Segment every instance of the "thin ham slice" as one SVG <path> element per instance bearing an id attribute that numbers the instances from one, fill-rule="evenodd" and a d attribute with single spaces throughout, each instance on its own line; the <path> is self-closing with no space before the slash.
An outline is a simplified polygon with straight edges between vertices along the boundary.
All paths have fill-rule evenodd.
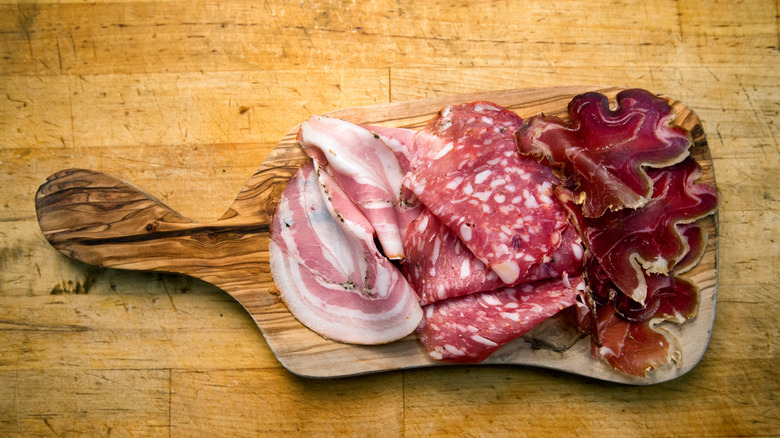
<path id="1" fill-rule="evenodd" d="M 699 224 L 693 223 L 681 226 L 681 232 L 687 241 L 690 251 L 667 275 L 645 274 L 645 280 L 648 286 L 647 305 L 641 306 L 617 289 L 603 270 L 593 258 L 589 258 L 586 264 L 590 300 L 582 300 L 589 303 L 592 320 L 585 325 L 591 325 L 593 355 L 611 364 L 614 368 L 629 374 L 644 377 L 648 371 L 675 361 L 679 363 L 682 358 L 676 338 L 659 325 L 667 321 L 680 324 L 695 316 L 698 305 L 698 290 L 694 284 L 680 277 L 682 273 L 694 266 L 702 256 L 706 243 L 706 238 Z"/>
<path id="2" fill-rule="evenodd" d="M 358 344 L 379 344 L 395 341 L 413 332 L 423 316 L 415 293 L 394 265 L 379 252 L 374 242 L 374 229 L 368 219 L 346 195 L 328 173 L 320 172 L 319 179 L 312 162 L 307 162 L 289 182 L 279 202 L 272 226 L 271 241 L 269 245 L 271 273 L 282 299 L 290 311 L 300 322 L 324 337 L 342 342 Z"/>
<path id="3" fill-rule="evenodd" d="M 640 304 L 645 305 L 648 287 L 645 277 L 645 272 L 652 274 L 666 274 L 688 253 L 690 248 L 679 227 L 713 213 L 719 205 L 719 196 L 716 187 L 696 181 L 701 177 L 701 170 L 695 160 L 688 159 L 681 163 L 667 168 L 648 170 L 654 186 L 653 196 L 645 206 L 636 210 L 625 209 L 606 213 L 599 218 L 589 218 L 572 202 L 566 203 L 582 236 L 586 247 L 593 255 L 618 289 Z M 563 200 L 567 198 L 566 191 L 559 191 Z"/>
<path id="4" fill-rule="evenodd" d="M 438 302 L 424 307 L 424 318 L 417 331 L 422 343 L 431 357 L 439 361 L 463 363 L 475 363 L 483 361 L 503 345 L 521 336 L 538 324 L 562 310 L 575 304 L 577 295 L 584 289 L 584 281 L 578 277 L 569 279 L 548 280 L 469 295 Z"/>
<path id="5" fill-rule="evenodd" d="M 420 211 L 414 211 L 415 204 L 403 198 L 402 187 L 403 171 L 394 153 L 382 140 L 379 136 L 360 126 L 340 119 L 318 116 L 314 116 L 302 123 L 297 137 L 306 152 L 316 160 L 318 166 L 330 165 L 326 169 L 364 213 L 375 229 L 385 255 L 392 259 L 403 259 L 404 255 L 402 242 L 405 227 Z"/>
<path id="6" fill-rule="evenodd" d="M 459 238 L 434 215 L 426 209 L 411 225 L 404 241 L 404 248 L 408 258 L 402 266 L 402 272 L 419 296 L 421 305 L 425 305 L 450 298 L 499 288 L 504 285 L 503 281 L 490 269 L 472 254 Z M 570 226 L 564 230 L 560 244 L 547 261 L 533 266 L 519 279 L 518 283 L 561 277 L 564 273 L 570 276 L 578 275 L 582 269 L 584 257 L 581 241 L 576 230 Z"/>
<path id="7" fill-rule="evenodd" d="M 564 181 L 576 190 L 575 202 L 581 204 L 584 217 L 597 217 L 609 210 L 641 207 L 648 202 L 653 192 L 653 186 L 645 167 L 665 167 L 679 162 L 687 157 L 691 142 L 689 133 L 680 127 L 671 125 L 675 113 L 669 103 L 645 90 L 633 89 L 620 92 L 616 98 L 617 107 L 613 111 L 606 96 L 593 92 L 577 96 L 571 101 L 568 108 L 571 122 L 567 123 L 556 117 L 541 115 L 527 119 L 517 133 L 518 147 L 521 153 L 543 158 L 553 166 L 560 168 Z"/>
<path id="8" fill-rule="evenodd" d="M 607 361 L 613 368 L 634 376 L 646 377 L 647 372 L 675 361 L 680 361 L 680 349 L 678 341 L 668 332 L 657 326 L 662 321 L 654 319 L 650 319 L 640 322 L 633 322 L 625 320 L 616 313 L 613 307 L 605 306 L 597 310 L 598 331 L 601 344 L 591 343 L 591 353 L 595 356 Z"/>
<path id="9" fill-rule="evenodd" d="M 460 238 L 471 252 L 497 274 L 505 284 L 513 284 L 534 265 L 543 262 L 559 245 L 561 232 L 567 225 L 566 213 L 554 197 L 552 188 L 556 180 L 551 170 L 529 157 L 520 156 L 517 152 L 514 135 L 522 120 L 514 113 L 487 101 L 446 107 L 415 136 L 410 170 L 404 180 L 425 206 Z"/>

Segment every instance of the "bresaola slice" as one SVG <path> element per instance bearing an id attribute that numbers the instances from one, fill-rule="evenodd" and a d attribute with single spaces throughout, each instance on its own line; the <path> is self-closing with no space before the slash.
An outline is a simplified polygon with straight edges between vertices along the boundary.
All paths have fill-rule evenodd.
<path id="1" fill-rule="evenodd" d="M 682 163 L 662 169 L 647 169 L 654 187 L 652 198 L 641 208 L 636 210 L 626 209 L 607 213 L 597 218 L 588 218 L 571 202 L 567 203 L 585 244 L 615 285 L 624 293 L 640 304 L 644 304 L 648 289 L 645 279 L 645 272 L 652 274 L 666 274 L 689 252 L 689 246 L 677 225 L 686 224 L 713 213 L 720 203 L 716 187 L 697 182 L 702 172 L 695 160 L 687 159 Z M 562 198 L 566 198 L 565 191 L 560 191 Z"/>
<path id="2" fill-rule="evenodd" d="M 452 231 L 438 220 L 439 219 L 426 209 L 410 226 L 404 241 L 404 249 L 408 257 L 400 269 L 419 296 L 421 306 L 450 298 L 499 288 L 505 285 L 497 275 L 478 259 L 472 253 Z M 517 281 L 524 283 L 544 279 L 557 278 L 565 274 L 572 276 L 579 274 L 583 266 L 584 254 L 578 232 L 570 226 L 563 231 L 561 241 L 557 248 L 545 262 L 533 266 Z"/>
<path id="3" fill-rule="evenodd" d="M 463 363 L 475 363 L 483 361 L 503 345 L 521 336 L 538 324 L 562 310 L 575 304 L 577 295 L 584 289 L 584 282 L 580 277 L 570 279 L 548 280 L 469 295 L 438 302 L 424 307 L 424 318 L 417 332 L 422 343 L 431 357 L 439 361 Z"/>
<path id="4" fill-rule="evenodd" d="M 567 225 L 566 213 L 554 198 L 552 188 L 556 180 L 551 171 L 531 158 L 519 156 L 513 135 L 522 121 L 516 114 L 486 101 L 446 107 L 415 136 L 410 170 L 405 177 L 404 184 L 410 187 L 424 205 L 458 236 L 475 256 L 493 270 L 505 284 L 513 284 L 533 265 L 541 262 L 553 252 L 560 242 L 560 233 Z"/>
<path id="5" fill-rule="evenodd" d="M 379 136 L 358 125 L 338 119 L 319 116 L 314 116 L 302 123 L 297 136 L 299 142 L 307 153 L 317 161 L 318 165 L 329 164 L 328 170 L 353 201 L 358 205 L 374 227 L 385 254 L 392 259 L 400 259 L 404 257 L 402 242 L 404 232 L 401 228 L 406 225 L 418 215 L 419 211 L 410 211 L 414 203 L 402 198 L 402 187 L 403 171 L 393 151 L 383 142 Z"/>
<path id="6" fill-rule="evenodd" d="M 377 344 L 391 342 L 413 333 L 423 314 L 414 291 L 391 262 L 380 253 L 374 243 L 374 230 L 368 220 L 327 173 L 321 173 L 319 179 L 312 163 L 308 161 L 289 182 L 279 202 L 272 226 L 271 240 L 269 244 L 271 274 L 282 299 L 292 314 L 302 323 L 324 337 L 343 342 L 358 344 Z"/>
<path id="7" fill-rule="evenodd" d="M 569 104 L 570 124 L 556 117 L 540 115 L 527 119 L 517 133 L 519 152 L 546 159 L 553 166 L 559 167 L 567 184 L 575 188 L 575 202 L 582 205 L 582 212 L 585 217 L 599 217 L 606 211 L 627 208 L 636 209 L 647 203 L 653 193 L 653 184 L 645 171 L 646 167 L 665 167 L 679 162 L 687 157 L 691 141 L 687 130 L 669 124 L 674 118 L 674 113 L 667 101 L 644 90 L 633 89 L 620 92 L 616 97 L 617 107 L 613 111 L 606 96 L 593 92 L 576 96 Z"/>

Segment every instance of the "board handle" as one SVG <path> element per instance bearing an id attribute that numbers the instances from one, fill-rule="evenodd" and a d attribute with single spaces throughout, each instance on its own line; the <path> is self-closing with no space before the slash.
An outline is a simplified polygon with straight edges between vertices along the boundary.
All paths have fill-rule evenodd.
<path id="1" fill-rule="evenodd" d="M 39 189 L 35 198 L 38 221 L 44 236 L 58 251 L 71 258 L 96 266 L 126 269 L 178 273 L 194 276 L 219 285 L 219 278 L 228 272 L 240 269 L 247 273 L 267 270 L 264 262 L 267 258 L 252 252 L 246 248 L 267 248 L 268 221 L 231 220 L 230 215 L 211 224 L 198 223 L 186 218 L 135 186 L 112 176 L 97 172 L 79 169 L 70 169 L 54 173 Z"/>

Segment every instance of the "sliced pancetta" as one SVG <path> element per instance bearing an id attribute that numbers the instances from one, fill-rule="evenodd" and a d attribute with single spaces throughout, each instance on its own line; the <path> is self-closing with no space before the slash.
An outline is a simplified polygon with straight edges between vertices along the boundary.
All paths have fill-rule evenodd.
<path id="1" fill-rule="evenodd" d="M 385 254 L 392 259 L 400 259 L 404 257 L 402 242 L 404 232 L 401 228 L 409 223 L 418 212 L 409 213 L 410 203 L 402 197 L 402 187 L 403 171 L 393 151 L 375 134 L 362 127 L 343 120 L 319 116 L 314 116 L 302 123 L 297 138 L 308 154 L 314 158 L 320 166 L 328 164 L 327 169 L 349 196 L 360 208 L 372 224 Z"/>
<path id="2" fill-rule="evenodd" d="M 411 129 L 368 125 L 364 125 L 363 127 L 380 136 L 380 139 L 393 151 L 401 166 L 403 173 L 408 172 L 412 155 L 413 138 L 417 131 Z"/>
<path id="3" fill-rule="evenodd" d="M 561 232 L 567 225 L 566 213 L 555 199 L 552 188 L 556 181 L 552 171 L 529 157 L 519 156 L 513 135 L 522 120 L 514 113 L 488 102 L 477 102 L 468 104 L 446 107 L 415 136 L 410 170 L 403 181 L 426 207 L 457 235 L 475 256 L 493 270 L 505 284 L 513 284 L 534 265 L 543 262 L 559 245 Z"/>
<path id="4" fill-rule="evenodd" d="M 439 361 L 465 363 L 476 363 L 485 359 L 506 343 L 521 336 L 539 323 L 574 304 L 577 296 L 585 287 L 583 279 L 577 277 L 568 279 L 548 280 L 469 295 L 438 302 L 424 307 L 424 318 L 417 331 L 422 343 L 431 357 Z"/>
<path id="5" fill-rule="evenodd" d="M 394 265 L 379 252 L 374 243 L 374 229 L 368 220 L 327 173 L 321 173 L 319 179 L 312 163 L 308 161 L 289 182 L 280 200 L 272 225 L 271 241 L 269 245 L 271 273 L 282 299 L 290 311 L 300 322 L 324 337 L 343 342 L 358 344 L 377 344 L 391 342 L 412 333 L 423 316 L 415 293 Z"/>
<path id="6" fill-rule="evenodd" d="M 667 101 L 644 90 L 633 89 L 620 92 L 616 97 L 617 107 L 613 111 L 606 96 L 593 92 L 577 96 L 569 104 L 570 124 L 556 117 L 541 115 L 527 119 L 517 133 L 519 152 L 542 158 L 560 169 L 565 182 L 575 189 L 575 202 L 581 204 L 584 217 L 599 217 L 606 211 L 624 208 L 639 208 L 648 202 L 653 192 L 653 185 L 644 168 L 668 166 L 680 162 L 687 156 L 691 142 L 689 133 L 680 127 L 669 125 L 675 115 Z"/>

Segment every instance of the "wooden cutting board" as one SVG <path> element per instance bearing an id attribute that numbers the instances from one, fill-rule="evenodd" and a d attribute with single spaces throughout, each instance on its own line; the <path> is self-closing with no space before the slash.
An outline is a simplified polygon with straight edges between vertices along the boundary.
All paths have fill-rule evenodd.
<path id="1" fill-rule="evenodd" d="M 347 345 L 327 340 L 307 329 L 290 314 L 277 296 L 270 273 L 268 256 L 269 228 L 276 204 L 288 180 L 307 158 L 295 140 L 297 125 L 283 138 L 249 181 L 223 216 L 212 223 L 198 223 L 185 218 L 135 186 L 111 176 L 86 170 L 64 170 L 49 177 L 36 194 L 37 215 L 43 234 L 54 247 L 68 257 L 96 266 L 125 269 L 179 273 L 199 278 L 220 287 L 235 298 L 251 314 L 278 360 L 294 374 L 311 377 L 335 377 L 418 367 L 446 365 L 430 359 L 413 334 L 391 344 L 376 346 Z M 706 350 L 714 320 L 717 285 L 718 222 L 716 214 L 701 221 L 709 236 L 706 252 L 698 266 L 685 275 L 700 287 L 701 298 L 697 317 L 681 326 L 668 324 L 666 328 L 681 340 L 682 362 L 681 367 L 669 366 L 653 372 L 645 379 L 622 375 L 589 355 L 589 338 L 567 330 L 554 318 L 500 349 L 482 364 L 508 364 L 544 367 L 609 381 L 633 384 L 651 384 L 673 379 L 694 367 Z M 542 112 L 565 117 L 568 102 L 577 94 L 588 91 L 599 91 L 613 99 L 619 88 L 584 86 L 573 86 L 491 92 L 386 104 L 340 110 L 327 115 L 358 123 L 413 128 L 420 128 L 445 105 L 481 100 L 491 101 L 515 111 L 523 118 Z M 681 103 L 670 99 L 676 112 L 676 123 L 691 131 L 694 143 L 691 153 L 703 167 L 703 181 L 715 184 L 710 152 L 700 121 L 694 112 Z"/>

